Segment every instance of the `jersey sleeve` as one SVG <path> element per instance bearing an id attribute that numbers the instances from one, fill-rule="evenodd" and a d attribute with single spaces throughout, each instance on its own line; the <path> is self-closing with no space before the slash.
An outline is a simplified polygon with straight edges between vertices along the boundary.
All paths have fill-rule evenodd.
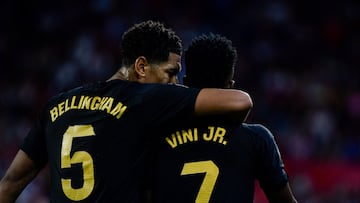
<path id="1" fill-rule="evenodd" d="M 257 168 L 256 166 L 257 173 L 257 177 L 259 181 L 260 185 L 264 191 L 272 192 L 273 191 L 277 191 L 284 187 L 288 181 L 288 179 L 281 156 L 279 149 L 272 133 L 265 127 L 261 125 L 256 125 L 256 132 L 259 137 L 256 144 L 257 148 Z"/>
<path id="2" fill-rule="evenodd" d="M 150 93 L 145 96 L 148 109 L 151 113 L 146 115 L 151 115 L 150 119 L 153 124 L 163 125 L 162 124 L 171 122 L 176 120 L 177 121 L 191 118 L 194 116 L 195 104 L 197 96 L 200 91 L 199 89 L 182 87 L 183 86 L 171 85 L 155 85 Z"/>
<path id="3" fill-rule="evenodd" d="M 42 120 L 42 116 L 39 116 L 36 121 L 35 124 L 25 138 L 20 148 L 23 151 L 33 160 L 38 167 L 43 167 L 47 162 L 47 153 L 45 137 L 44 132 L 44 128 Z"/>

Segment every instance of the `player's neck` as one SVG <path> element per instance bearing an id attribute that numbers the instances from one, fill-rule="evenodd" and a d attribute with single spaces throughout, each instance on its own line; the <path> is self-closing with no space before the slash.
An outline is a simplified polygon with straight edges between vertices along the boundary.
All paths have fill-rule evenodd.
<path id="1" fill-rule="evenodd" d="M 129 80 L 129 75 L 128 71 L 129 72 L 127 68 L 125 67 L 121 67 L 112 77 L 107 80 L 107 81 L 116 80 Z"/>

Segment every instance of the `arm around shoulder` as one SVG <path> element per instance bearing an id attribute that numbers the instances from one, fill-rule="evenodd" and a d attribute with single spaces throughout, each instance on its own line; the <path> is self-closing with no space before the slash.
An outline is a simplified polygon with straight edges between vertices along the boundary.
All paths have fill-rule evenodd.
<path id="1" fill-rule="evenodd" d="M 195 108 L 195 113 L 198 115 L 215 115 L 224 116 L 232 121 L 240 122 L 245 120 L 251 109 L 253 105 L 252 100 L 248 93 L 240 90 L 230 89 L 223 89 L 207 88 L 203 88 L 200 92 L 196 99 Z"/>

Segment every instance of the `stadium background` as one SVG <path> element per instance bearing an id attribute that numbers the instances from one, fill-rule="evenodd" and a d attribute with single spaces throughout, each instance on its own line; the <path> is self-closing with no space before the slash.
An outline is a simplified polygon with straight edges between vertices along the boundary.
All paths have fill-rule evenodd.
<path id="1" fill-rule="evenodd" d="M 36 115 L 50 96 L 62 91 L 91 81 L 107 79 L 120 65 L 119 46 L 122 32 L 134 23 L 149 19 L 160 20 L 171 26 L 181 36 L 186 48 L 191 38 L 199 34 L 212 32 L 225 35 L 233 41 L 238 50 L 238 65 L 239 69 L 236 73 L 236 86 L 249 92 L 253 98 L 255 106 L 248 121 L 262 123 L 271 129 L 277 140 L 289 174 L 292 187 L 299 202 L 333 203 L 342 202 L 360 202 L 360 138 L 358 129 L 360 122 L 360 36 L 359 5 L 349 1 L 298 1 L 294 2 L 257 0 L 247 4 L 234 0 L 183 1 L 174 2 L 163 0 L 136 0 L 128 1 L 102 0 L 72 1 L 54 0 L 50 1 L 40 0 L 29 1 L 13 0 L 2 0 L 0 4 L 0 138 L 0 176 L 1 178 L 15 154 L 19 145 L 34 121 Z M 44 171 L 26 189 L 19 199 L 18 203 L 47 202 L 47 188 L 48 174 Z M 264 203 L 264 195 L 257 189 L 255 203 Z"/>

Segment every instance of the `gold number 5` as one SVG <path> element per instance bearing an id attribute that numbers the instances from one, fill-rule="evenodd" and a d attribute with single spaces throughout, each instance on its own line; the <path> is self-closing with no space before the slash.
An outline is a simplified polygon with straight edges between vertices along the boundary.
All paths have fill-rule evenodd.
<path id="1" fill-rule="evenodd" d="M 71 168 L 71 164 L 75 164 L 80 163 L 82 164 L 83 172 L 83 180 L 84 180 L 82 188 L 73 188 L 71 184 L 71 179 L 61 179 L 62 187 L 65 195 L 70 199 L 74 201 L 79 201 L 84 199 L 90 195 L 94 187 L 94 171 L 93 160 L 91 156 L 88 152 L 84 151 L 78 151 L 74 152 L 73 156 L 69 156 L 72 148 L 73 139 L 76 138 L 90 136 L 95 136 L 94 130 L 91 125 L 76 125 L 74 126 L 70 126 L 66 131 L 63 137 L 61 152 L 61 169 L 67 168 Z"/>
<path id="2" fill-rule="evenodd" d="M 208 203 L 209 201 L 217 179 L 219 173 L 219 169 L 218 168 L 214 162 L 210 160 L 206 161 L 202 161 L 185 163 L 182 170 L 181 175 L 187 175 L 192 174 L 205 173 L 205 176 L 199 190 L 198 194 L 196 198 L 195 203 Z"/>

